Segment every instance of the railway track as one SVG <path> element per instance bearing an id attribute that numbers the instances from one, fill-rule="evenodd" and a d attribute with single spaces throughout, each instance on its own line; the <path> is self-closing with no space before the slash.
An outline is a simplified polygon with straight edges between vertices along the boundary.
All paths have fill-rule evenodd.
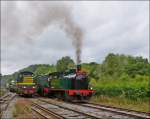
<path id="1" fill-rule="evenodd" d="M 1 104 L 6 101 L 6 99 L 10 96 L 12 95 L 9 93 L 5 94 L 4 96 L 0 97 L 0 104 Z"/>
<path id="2" fill-rule="evenodd" d="M 91 119 L 89 118 L 96 119 L 130 119 L 150 119 L 150 117 L 148 113 L 139 113 L 135 112 L 137 111 L 133 112 L 134 111 L 130 112 L 129 110 L 122 110 L 115 108 L 107 107 L 103 107 L 99 105 L 88 103 L 75 103 L 75 104 L 63 102 L 62 101 L 58 101 L 49 99 L 38 99 L 37 102 L 37 104 L 40 104 L 41 107 L 42 105 L 43 110 L 45 110 L 49 111 L 50 109 L 50 115 L 54 114 L 54 116 L 56 115 L 61 117 L 58 118 L 62 119 L 71 119 L 69 118 L 76 119 L 80 118 L 83 119 Z M 39 103 L 44 103 L 42 104 Z M 55 117 L 57 118 L 59 117 Z"/>
<path id="3" fill-rule="evenodd" d="M 37 100 L 39 101 L 34 102 L 36 101 L 32 101 L 32 109 L 42 116 L 47 119 L 55 119 L 53 118 L 60 119 L 101 119 L 99 118 L 86 113 L 81 112 L 77 110 L 67 108 L 63 106 L 54 104 L 53 103 L 49 103 L 42 100 Z"/>
<path id="4" fill-rule="evenodd" d="M 15 98 L 16 94 L 10 93 L 8 93 L 6 94 L 0 98 L 0 106 L 1 104 L 0 109 L 0 117 L 2 117 L 4 112 L 5 111 L 6 111 L 8 106 L 11 101 Z"/>
<path id="5" fill-rule="evenodd" d="M 120 114 L 125 115 L 131 116 L 139 119 L 150 119 L 150 113 L 143 112 L 131 110 L 127 109 L 119 108 L 116 107 L 103 105 L 89 102 L 87 103 L 81 103 L 83 104 L 80 103 L 78 104 L 86 107 L 93 108 L 103 110 L 104 110 L 116 113 Z"/>

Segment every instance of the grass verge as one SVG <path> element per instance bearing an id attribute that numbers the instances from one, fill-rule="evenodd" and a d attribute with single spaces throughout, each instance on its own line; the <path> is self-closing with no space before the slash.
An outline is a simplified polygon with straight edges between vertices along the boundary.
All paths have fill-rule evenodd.
<path id="1" fill-rule="evenodd" d="M 120 97 L 116 97 L 102 96 L 94 96 L 91 98 L 91 102 L 102 104 L 112 106 L 118 107 L 122 108 L 129 109 L 137 111 L 148 112 L 150 112 L 150 103 L 149 99 L 144 99 L 144 101 L 139 99 L 140 100 L 133 100 Z"/>
<path id="2" fill-rule="evenodd" d="M 0 89 L 0 97 L 4 95 L 6 92 L 4 89 Z"/>

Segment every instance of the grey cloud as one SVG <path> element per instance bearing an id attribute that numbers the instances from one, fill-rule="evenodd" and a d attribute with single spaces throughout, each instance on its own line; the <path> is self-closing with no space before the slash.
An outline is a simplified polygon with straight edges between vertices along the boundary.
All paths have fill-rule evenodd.
<path id="1" fill-rule="evenodd" d="M 93 21 L 88 21 L 90 25 L 86 24 L 83 25 L 87 27 L 88 27 L 88 32 L 85 39 L 84 44 L 84 48 L 83 52 L 85 53 L 85 57 L 94 57 L 96 62 L 97 61 L 102 61 L 106 55 L 110 52 L 118 53 L 131 54 L 129 55 L 139 56 L 141 55 L 147 58 L 148 58 L 149 51 L 149 47 L 148 43 L 149 39 L 149 16 L 148 5 L 147 3 L 139 4 L 134 5 L 134 3 L 131 4 L 119 6 L 119 10 L 117 7 L 110 7 L 109 5 L 110 12 L 109 10 L 105 12 L 103 9 L 103 6 L 99 7 L 104 13 L 98 17 L 100 18 L 94 21 L 98 24 L 97 25 L 96 27 L 92 27 L 90 23 L 91 22 L 93 23 Z M 103 20 L 100 21 L 100 19 L 104 19 L 105 22 L 101 25 L 99 22 L 103 21 Z M 107 19 L 104 17 L 107 16 Z M 92 4 L 91 7 L 93 7 Z M 107 15 L 104 14 L 106 13 Z"/>
<path id="2" fill-rule="evenodd" d="M 149 9 L 148 2 L 137 2 L 127 1 L 123 2 L 113 1 L 108 2 L 100 1 L 85 1 L 83 2 L 68 2 L 73 8 L 73 18 L 76 23 L 83 29 L 84 37 L 83 43 L 82 60 L 84 62 L 92 62 L 90 61 L 102 62 L 107 54 L 111 52 L 118 53 L 128 54 L 136 56 L 142 56 L 148 59 L 149 51 Z M 55 26 L 54 24 L 43 31 L 43 33 L 32 42 L 28 43 L 23 40 L 28 38 L 29 40 L 36 37 L 19 37 L 19 41 L 18 39 L 17 42 L 12 42 L 15 40 L 8 37 L 5 38 L 5 41 L 2 36 L 2 73 L 11 73 L 31 64 L 42 63 L 48 63 L 46 64 L 56 63 L 56 60 L 63 56 L 68 55 L 72 57 L 75 60 L 74 54 L 75 50 L 71 44 L 72 44 L 70 37 L 67 37 L 64 31 L 59 28 L 59 24 L 55 23 Z M 29 28 L 29 31 L 17 32 L 20 36 L 26 32 L 28 33 L 32 29 L 32 25 L 28 24 Z M 22 23 L 21 25 L 17 26 L 16 24 L 14 31 L 11 32 L 12 35 L 15 30 L 19 29 L 19 26 L 23 27 Z M 27 22 L 30 22 L 31 17 L 26 17 Z M 10 3 L 8 4 L 13 7 L 16 4 Z M 17 18 L 13 16 L 14 20 L 17 20 Z M 13 41 L 9 44 L 8 40 Z M 7 31 L 3 26 L 1 28 Z M 26 15 L 29 14 L 26 10 Z M 13 14 L 17 13 L 15 10 Z"/>

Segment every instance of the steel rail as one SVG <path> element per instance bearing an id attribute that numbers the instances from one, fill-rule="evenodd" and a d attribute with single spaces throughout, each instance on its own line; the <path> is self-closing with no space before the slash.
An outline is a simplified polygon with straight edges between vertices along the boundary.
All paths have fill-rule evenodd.
<path id="1" fill-rule="evenodd" d="M 58 106 L 65 109 L 73 111 L 79 113 L 83 115 L 85 115 L 91 118 L 98 119 L 104 119 L 100 117 L 98 117 L 95 115 L 94 115 L 87 113 L 77 110 L 69 108 L 70 107 L 65 107 L 61 105 L 54 103 L 52 103 L 52 102 L 41 99 L 37 99 L 39 100 L 47 103 L 52 104 L 56 106 Z M 105 117 L 105 119 L 113 119 L 111 118 Z M 71 104 L 73 103 L 68 103 Z"/>
<path id="2" fill-rule="evenodd" d="M 45 119 L 49 119 L 49 117 L 48 117 L 45 115 L 43 115 L 45 114 L 38 109 L 33 107 L 30 108 L 41 116 L 45 118 Z M 38 119 L 40 119 L 39 117 Z M 50 115 L 50 117 L 51 117 L 51 116 Z"/>
<path id="3" fill-rule="evenodd" d="M 6 111 L 10 103 L 16 96 L 14 93 L 14 95 L 11 93 L 9 93 L 9 94 L 5 96 L 2 98 L 1 99 L 1 104 L 2 102 L 1 106 L 1 108 L 3 104 L 4 106 L 4 108 L 0 110 L 0 117 L 2 117 L 4 112 L 5 111 Z M 7 100 L 7 98 L 8 98 L 8 99 Z"/>
<path id="4" fill-rule="evenodd" d="M 126 109 L 114 107 L 108 106 L 105 107 L 105 104 L 104 107 L 101 107 L 103 106 L 95 103 L 69 103 L 69 104 L 82 106 L 92 108 L 90 109 L 94 108 L 92 109 L 98 109 L 109 112 L 114 113 L 125 116 L 132 117 L 138 119 L 150 119 L 150 113 L 135 111 Z M 45 102 L 52 103 L 52 102 L 46 100 L 40 99 L 38 99 Z M 94 104 L 92 105 L 85 105 L 87 104 Z M 58 106 L 60 105 L 54 104 Z M 61 105 L 60 107 L 62 107 Z M 96 118 L 98 118 L 97 116 Z"/>
<path id="5" fill-rule="evenodd" d="M 48 101 L 43 100 L 41 99 L 37 99 L 41 101 L 41 102 L 45 102 L 52 105 L 57 106 L 63 109 L 74 112 L 80 114 L 87 117 L 86 118 L 86 119 L 90 118 L 91 119 L 102 119 L 102 118 L 89 114 L 78 110 L 67 108 L 61 105 L 56 104 L 52 103 L 51 103 Z M 52 113 L 56 113 L 54 114 L 61 116 L 57 113 L 52 111 Z M 69 119 L 66 117 L 62 116 L 63 119 Z M 47 109 L 46 108 L 46 110 L 47 110 Z M 109 119 L 110 119 L 110 118 L 109 117 Z"/>
<path id="6" fill-rule="evenodd" d="M 3 102 L 8 101 L 6 100 L 7 98 L 8 97 L 12 95 L 9 93 L 7 94 L 3 95 L 5 96 L 0 97 L 0 103 L 5 103 Z"/>
<path id="7" fill-rule="evenodd" d="M 66 119 L 56 113 L 52 111 L 51 111 L 37 104 L 38 104 L 32 101 L 31 101 L 33 106 L 35 106 L 31 108 L 33 110 L 45 118 L 44 118 L 49 119 L 49 116 L 51 117 L 53 116 L 54 117 L 58 119 Z M 44 115 L 43 112 L 48 114 L 48 115 Z M 42 113 L 40 112 L 41 109 Z M 35 109 L 34 107 L 36 107 Z M 48 116 L 48 115 L 50 115 Z"/>
<path id="8" fill-rule="evenodd" d="M 142 114 L 150 115 L 150 112 L 137 111 L 135 110 L 123 108 L 113 106 L 101 104 L 89 102 L 85 102 L 85 103 L 94 105 L 98 106 L 96 105 L 101 106 L 111 108 L 118 109 L 126 111 L 134 112 Z"/>
<path id="9" fill-rule="evenodd" d="M 150 113 L 143 112 L 130 110 L 121 108 L 114 107 L 102 105 L 94 103 L 87 103 L 83 104 L 79 103 L 81 104 L 77 103 L 81 106 L 83 106 L 97 109 L 104 110 L 116 113 L 124 115 L 126 115 L 140 119 L 150 119 Z"/>

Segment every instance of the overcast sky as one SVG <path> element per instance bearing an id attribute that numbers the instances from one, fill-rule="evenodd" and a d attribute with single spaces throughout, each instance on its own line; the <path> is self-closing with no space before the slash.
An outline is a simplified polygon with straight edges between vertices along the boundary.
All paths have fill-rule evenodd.
<path id="1" fill-rule="evenodd" d="M 100 1 L 86 1 L 80 2 L 59 2 L 58 5 L 62 7 L 65 6 L 70 13 L 73 20 L 83 31 L 82 52 L 81 58 L 82 62 L 96 62 L 101 63 L 104 59 L 107 54 L 111 52 L 113 53 L 126 54 L 136 56 L 142 56 L 145 58 L 149 57 L 149 5 L 148 1 L 140 1 L 136 2 L 130 1 L 106 1 L 108 2 Z M 34 27 L 32 29 L 32 22 L 35 22 L 39 20 L 34 21 L 36 17 L 34 13 L 42 18 L 42 14 L 38 13 L 36 9 L 30 10 L 38 3 L 30 2 L 6 2 L 2 1 L 2 5 L 1 8 L 2 12 L 1 21 L 1 35 L 2 33 L 1 42 L 1 70 L 2 74 L 10 74 L 32 64 L 55 64 L 57 60 L 63 56 L 69 56 L 75 60 L 75 50 L 72 41 L 60 27 L 57 23 L 53 22 L 45 27 L 43 28 L 39 27 L 41 31 L 37 33 L 32 35 Z M 44 1 L 41 5 L 37 7 L 41 8 L 46 6 L 50 7 L 57 6 L 57 3 Z M 26 37 L 25 33 L 32 34 Z M 54 15 L 57 13 L 53 13 Z"/>

